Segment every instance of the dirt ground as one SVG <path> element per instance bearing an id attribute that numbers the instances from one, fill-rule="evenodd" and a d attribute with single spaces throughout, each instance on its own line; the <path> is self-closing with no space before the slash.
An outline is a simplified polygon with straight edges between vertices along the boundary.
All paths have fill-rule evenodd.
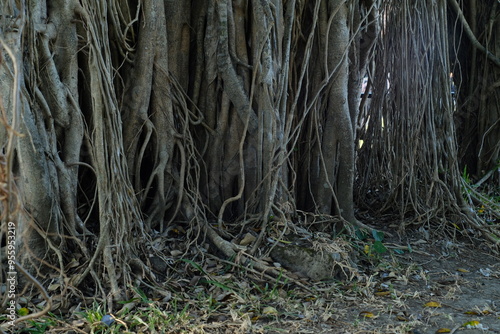
<path id="1" fill-rule="evenodd" d="M 271 321 L 267 323 L 254 323 L 253 330 L 269 333 L 381 333 L 406 333 L 410 334 L 451 333 L 475 334 L 480 333 L 500 333 L 500 258 L 496 256 L 482 243 L 469 240 L 460 242 L 443 239 L 432 241 L 425 238 L 426 233 L 417 233 L 405 240 L 393 238 L 385 243 L 391 251 L 381 255 L 377 265 L 365 268 L 368 277 L 367 281 L 356 286 L 345 286 L 346 291 L 323 301 L 326 312 L 317 312 L 315 318 L 305 316 L 306 322 L 295 319 Z"/>
<path id="2" fill-rule="evenodd" d="M 474 240 L 431 236 L 422 229 L 405 237 L 398 237 L 392 230 L 385 231 L 384 245 L 389 251 L 372 254 L 363 252 L 363 246 L 373 246 L 373 240 L 368 239 L 359 243 L 361 254 L 357 261 L 360 274 L 357 279 L 347 282 L 312 282 L 302 277 L 296 278 L 311 290 L 297 288 L 296 284 L 264 284 L 258 288 L 253 279 L 242 279 L 241 274 L 227 272 L 217 279 L 225 277 L 224 286 L 216 283 L 215 271 L 210 274 L 211 285 L 202 285 L 201 280 L 193 286 L 193 280 L 176 281 L 180 290 L 197 292 L 201 298 L 191 299 L 187 296 L 177 300 L 178 308 L 173 309 L 174 299 L 165 300 L 137 306 L 132 313 L 117 317 L 129 325 L 128 332 L 116 322 L 110 327 L 93 323 L 76 311 L 65 312 L 56 326 L 49 326 L 45 331 L 34 331 L 33 326 L 15 333 L 237 333 L 275 333 L 392 334 L 461 333 L 465 334 L 500 333 L 500 258 L 492 253 L 480 237 Z M 157 314 L 156 326 L 151 326 L 153 314 Z M 155 298 L 154 291 L 147 291 L 148 298 Z M 153 311 L 139 312 L 142 308 Z M 207 303 L 206 290 L 210 294 Z"/>

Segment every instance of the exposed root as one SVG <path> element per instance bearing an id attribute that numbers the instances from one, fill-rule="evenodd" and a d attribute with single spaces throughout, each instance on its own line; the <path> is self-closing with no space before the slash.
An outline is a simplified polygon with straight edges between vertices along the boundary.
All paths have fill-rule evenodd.
<path id="1" fill-rule="evenodd" d="M 244 248 L 238 246 L 222 238 L 209 226 L 205 224 L 205 230 L 207 235 L 214 244 L 224 255 L 226 257 L 230 259 L 238 259 L 233 262 L 221 259 L 221 261 L 228 263 L 235 264 L 241 263 L 240 268 L 254 273 L 271 280 L 274 281 L 279 278 L 282 281 L 292 282 L 306 291 L 312 292 L 312 290 L 299 281 L 267 265 L 263 262 L 244 252 Z"/>

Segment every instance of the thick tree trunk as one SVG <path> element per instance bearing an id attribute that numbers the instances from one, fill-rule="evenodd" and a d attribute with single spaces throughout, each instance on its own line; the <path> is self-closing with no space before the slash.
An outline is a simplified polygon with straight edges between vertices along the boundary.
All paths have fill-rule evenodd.
<path id="1" fill-rule="evenodd" d="M 350 106 L 350 102 L 356 103 L 357 99 L 351 99 L 349 95 L 349 52 L 351 45 L 348 4 L 344 1 L 326 1 L 321 3 L 321 7 L 318 12 L 310 15 L 318 15 L 315 52 L 313 57 L 318 60 L 313 65 L 311 81 L 312 89 L 303 94 L 309 99 L 310 106 L 306 105 L 306 109 L 311 108 L 310 115 L 307 109 L 305 113 L 310 120 L 309 129 L 303 132 L 304 137 L 303 156 L 299 159 L 307 161 L 309 165 L 309 177 L 300 179 L 299 190 L 311 194 L 305 197 L 299 202 L 301 207 L 315 210 L 323 214 L 338 214 L 351 223 L 355 222 L 353 202 L 354 152 L 354 130 L 353 125 L 357 116 L 357 106 Z M 356 65 L 352 70 L 359 76 L 359 69 Z M 358 5 L 353 1 L 353 7 Z"/>
<path id="2" fill-rule="evenodd" d="M 343 0 L 328 2 L 329 13 L 333 18 L 328 17 L 330 22 L 323 22 L 326 26 L 331 25 L 327 34 L 326 75 L 331 76 L 331 85 L 327 94 L 328 101 L 324 124 L 322 143 L 323 166 L 324 170 L 318 183 L 318 192 L 317 199 L 320 212 L 329 214 L 337 211 L 335 200 L 338 204 L 339 214 L 349 221 L 354 223 L 353 191 L 354 161 L 354 145 L 353 130 L 348 95 L 348 80 L 349 76 L 348 55 L 345 51 L 349 49 L 349 35 L 347 5 Z"/>

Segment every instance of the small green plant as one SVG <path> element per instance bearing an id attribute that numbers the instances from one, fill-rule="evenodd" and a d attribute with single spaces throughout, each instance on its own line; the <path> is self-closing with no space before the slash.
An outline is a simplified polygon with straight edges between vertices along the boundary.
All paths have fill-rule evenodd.
<path id="1" fill-rule="evenodd" d="M 106 316 L 105 306 L 102 305 L 94 301 L 91 308 L 79 313 L 82 317 L 88 323 L 90 327 L 92 332 L 97 334 L 114 333 L 116 332 L 114 326 L 111 326 L 102 322 L 103 317 Z"/>
<path id="2" fill-rule="evenodd" d="M 375 252 L 380 255 L 386 252 L 387 252 L 387 248 L 383 245 L 384 233 L 380 231 L 373 230 L 372 233 L 372 235 L 375 241 L 374 242 L 372 247 Z"/>
<path id="3" fill-rule="evenodd" d="M 363 242 L 363 246 L 361 250 L 366 256 L 370 261 L 375 259 L 376 260 L 380 260 L 380 256 L 388 251 L 387 247 L 383 243 L 384 237 L 384 233 L 376 230 L 372 230 L 371 237 L 373 238 L 369 238 L 370 235 L 367 232 L 360 229 L 356 229 L 355 234 L 356 238 Z M 360 249 L 360 247 L 355 244 L 354 247 Z"/>
<path id="4" fill-rule="evenodd" d="M 96 302 L 92 303 L 92 308 L 89 309 L 84 312 L 80 313 L 86 321 L 91 324 L 100 322 L 100 321 L 105 314 L 102 309 L 102 306 Z"/>
<path id="5" fill-rule="evenodd" d="M 30 320 L 28 326 L 22 329 L 22 332 L 25 333 L 41 334 L 46 332 L 49 328 L 54 326 L 57 325 L 57 321 L 54 319 L 50 317 L 45 317 L 40 319 L 34 320 Z"/>
<path id="6" fill-rule="evenodd" d="M 263 286 L 259 286 L 258 284 L 254 283 L 254 289 L 258 291 L 261 295 L 260 299 L 263 300 L 274 300 L 279 296 L 279 292 L 280 288 L 287 284 L 287 280 L 282 281 L 282 273 L 280 270 L 280 273 L 276 278 L 273 284 L 271 285 L 266 282 Z"/>
<path id="7" fill-rule="evenodd" d="M 467 166 L 464 166 L 464 169 L 462 173 L 462 177 L 464 181 L 468 184 L 472 184 L 471 183 L 470 177 L 467 171 Z"/>

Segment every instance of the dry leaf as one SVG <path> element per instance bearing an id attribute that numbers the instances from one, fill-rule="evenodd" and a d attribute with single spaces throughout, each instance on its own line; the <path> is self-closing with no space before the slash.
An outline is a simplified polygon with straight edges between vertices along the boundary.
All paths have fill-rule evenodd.
<path id="1" fill-rule="evenodd" d="M 254 236 L 250 233 L 246 233 L 243 239 L 241 240 L 239 244 L 242 246 L 245 246 L 250 244 L 256 240 L 256 237 Z"/>
<path id="2" fill-rule="evenodd" d="M 387 296 L 391 294 L 391 292 L 389 291 L 378 291 L 380 292 L 375 292 L 375 295 L 378 296 Z"/>
<path id="3" fill-rule="evenodd" d="M 458 268 L 457 271 L 460 272 L 465 273 L 469 273 L 470 271 L 466 269 L 462 268 Z"/>
<path id="4" fill-rule="evenodd" d="M 441 328 L 437 330 L 436 333 L 450 333 L 451 331 L 451 329 L 447 328 Z"/>
<path id="5" fill-rule="evenodd" d="M 47 300 L 45 300 L 41 301 L 42 302 L 36 304 L 37 308 L 42 309 L 44 308 L 47 303 Z"/>
<path id="6" fill-rule="evenodd" d="M 179 250 L 171 250 L 170 253 L 171 255 L 175 257 L 175 256 L 179 256 L 183 254 L 183 252 Z"/>
<path id="7" fill-rule="evenodd" d="M 364 317 L 367 318 L 373 318 L 375 317 L 373 313 L 371 312 L 365 311 L 361 311 L 359 315 Z"/>
<path id="8" fill-rule="evenodd" d="M 471 328 L 475 328 L 479 326 L 480 324 L 480 322 L 475 320 L 474 321 L 470 321 L 463 324 L 462 327 Z"/>
<path id="9" fill-rule="evenodd" d="M 430 301 L 432 302 L 429 302 L 423 305 L 426 307 L 440 308 L 442 305 L 438 302 Z"/>
<path id="10" fill-rule="evenodd" d="M 66 269 L 74 268 L 80 266 L 80 264 L 76 259 L 72 259 L 72 260 L 66 267 Z"/>
<path id="11" fill-rule="evenodd" d="M 215 297 L 215 300 L 219 302 L 227 300 L 233 293 L 232 291 L 227 291 L 220 294 Z"/>
<path id="12" fill-rule="evenodd" d="M 71 322 L 72 326 L 79 327 L 83 327 L 85 325 L 85 321 L 82 319 L 77 319 L 79 320 L 74 320 Z"/>
<path id="13" fill-rule="evenodd" d="M 53 302 L 51 307 L 51 311 L 53 311 L 57 310 L 61 307 L 62 303 L 60 302 Z"/>
<path id="14" fill-rule="evenodd" d="M 278 312 L 275 308 L 271 306 L 269 306 L 265 307 L 262 311 L 262 314 L 273 315 L 277 315 L 278 313 Z"/>

